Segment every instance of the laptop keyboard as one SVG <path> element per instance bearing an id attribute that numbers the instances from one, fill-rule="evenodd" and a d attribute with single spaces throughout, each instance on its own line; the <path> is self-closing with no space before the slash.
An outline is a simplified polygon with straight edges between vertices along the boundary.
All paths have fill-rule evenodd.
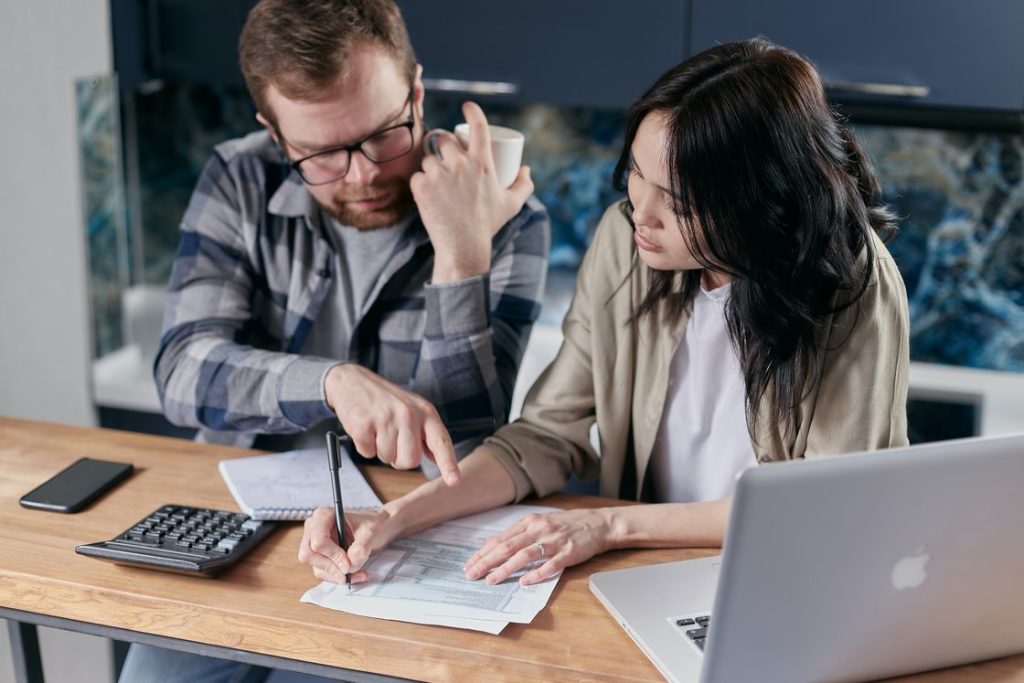
<path id="1" fill-rule="evenodd" d="M 671 618 L 670 621 L 690 642 L 702 652 L 704 651 L 706 637 L 710 621 L 710 615 L 702 614 Z"/>

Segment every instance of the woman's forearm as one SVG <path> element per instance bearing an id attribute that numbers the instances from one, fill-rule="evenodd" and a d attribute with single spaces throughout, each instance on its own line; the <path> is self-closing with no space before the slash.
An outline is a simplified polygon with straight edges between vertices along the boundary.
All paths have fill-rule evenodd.
<path id="1" fill-rule="evenodd" d="M 691 503 L 673 503 L 616 507 L 606 509 L 611 517 L 610 528 L 609 549 L 673 547 L 720 547 L 723 541 L 732 501 L 728 499 Z"/>
<path id="2" fill-rule="evenodd" d="M 450 487 L 439 479 L 428 481 L 402 497 L 387 503 L 384 508 L 401 530 L 398 535 L 405 536 L 454 518 L 487 510 L 513 502 L 515 498 L 515 487 L 511 476 L 495 455 L 485 447 L 480 447 L 460 462 L 462 481 L 457 487 Z M 609 536 L 607 549 L 673 547 L 721 547 L 731 506 L 731 498 L 697 503 L 673 503 L 602 508 L 608 519 Z"/>
<path id="3" fill-rule="evenodd" d="M 515 489 L 512 477 L 496 457 L 486 447 L 479 447 L 460 462 L 461 478 L 459 485 L 452 487 L 439 478 L 426 482 L 407 494 L 386 504 L 383 508 L 401 528 L 401 536 L 408 535 L 454 518 L 490 509 L 513 502 L 515 498 Z"/>

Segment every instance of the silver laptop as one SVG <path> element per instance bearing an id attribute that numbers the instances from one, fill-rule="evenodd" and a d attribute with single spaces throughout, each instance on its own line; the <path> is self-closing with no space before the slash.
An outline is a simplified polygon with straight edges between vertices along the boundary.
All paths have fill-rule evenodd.
<path id="1" fill-rule="evenodd" d="M 598 573 L 590 577 L 591 590 L 670 681 L 711 683 L 745 681 L 798 683 L 876 679 L 1024 652 L 1024 435 L 950 441 L 876 452 L 756 467 L 740 476 L 722 556 Z"/>

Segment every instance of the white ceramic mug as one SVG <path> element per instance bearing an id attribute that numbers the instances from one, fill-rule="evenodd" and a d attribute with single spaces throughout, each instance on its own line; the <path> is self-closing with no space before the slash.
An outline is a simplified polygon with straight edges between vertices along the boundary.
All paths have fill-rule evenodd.
<path id="1" fill-rule="evenodd" d="M 525 140 L 524 134 L 516 130 L 501 126 L 489 125 L 491 141 L 491 149 L 498 182 L 503 187 L 507 188 L 513 184 L 520 170 Z M 463 123 L 457 125 L 454 130 L 455 135 L 463 145 L 468 147 L 470 134 L 469 124 Z"/>

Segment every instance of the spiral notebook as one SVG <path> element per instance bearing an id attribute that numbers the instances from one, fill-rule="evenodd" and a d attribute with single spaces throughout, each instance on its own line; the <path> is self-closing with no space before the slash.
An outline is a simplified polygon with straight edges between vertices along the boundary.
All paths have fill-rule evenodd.
<path id="1" fill-rule="evenodd" d="M 277 454 L 228 459 L 219 461 L 219 470 L 229 490 L 243 512 L 257 520 L 301 520 L 311 516 L 317 507 L 334 505 L 326 450 L 315 448 L 289 451 Z M 344 449 L 340 449 L 342 498 L 345 509 L 373 509 L 381 507 L 381 502 Z"/>

